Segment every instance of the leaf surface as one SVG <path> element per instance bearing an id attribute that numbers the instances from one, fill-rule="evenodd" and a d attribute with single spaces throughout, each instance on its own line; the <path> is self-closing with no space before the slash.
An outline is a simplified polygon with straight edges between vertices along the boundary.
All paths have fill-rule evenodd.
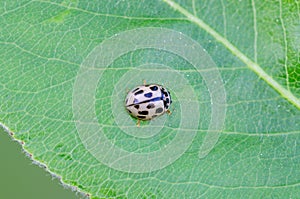
<path id="1" fill-rule="evenodd" d="M 263 196 L 278 198 L 297 198 L 300 194 L 299 190 L 300 102 L 300 64 L 299 59 L 300 45 L 300 3 L 296 1 L 169 1 L 133 1 L 7 1 L 0 4 L 0 92 L 0 123 L 13 133 L 13 137 L 23 143 L 23 147 L 36 161 L 61 178 L 63 182 L 94 198 L 218 198 L 222 197 L 235 198 L 243 197 L 256 198 Z M 129 117 L 123 106 L 127 91 L 144 81 L 165 85 L 170 91 L 173 100 L 171 116 L 165 115 L 149 122 L 142 122 L 140 128 L 135 126 L 136 120 Z"/>

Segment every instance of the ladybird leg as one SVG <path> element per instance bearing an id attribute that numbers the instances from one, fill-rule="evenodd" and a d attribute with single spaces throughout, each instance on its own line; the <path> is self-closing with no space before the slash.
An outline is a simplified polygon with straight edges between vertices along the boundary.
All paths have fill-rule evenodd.
<path id="1" fill-rule="evenodd" d="M 166 111 L 168 115 L 171 115 L 173 113 L 169 110 Z"/>
<path id="2" fill-rule="evenodd" d="M 139 118 L 136 125 L 138 126 L 136 127 L 140 127 L 140 119 Z"/>
<path id="3" fill-rule="evenodd" d="M 146 84 L 146 80 L 143 80 L 143 84 L 145 87 Z"/>

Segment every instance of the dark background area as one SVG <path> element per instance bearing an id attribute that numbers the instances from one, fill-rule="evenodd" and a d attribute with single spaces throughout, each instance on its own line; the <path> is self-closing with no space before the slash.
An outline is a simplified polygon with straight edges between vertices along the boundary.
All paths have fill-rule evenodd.
<path id="1" fill-rule="evenodd" d="M 0 126 L 0 155 L 1 159 L 0 166 L 0 198 L 11 199 L 54 199 L 52 198 L 61 199 L 73 199 L 84 198 L 76 193 L 71 191 L 71 189 L 64 188 L 60 183 L 58 179 L 54 178 L 48 173 L 43 169 L 36 165 L 32 164 L 32 161 L 23 153 L 20 144 L 12 140 L 12 139 L 4 129 Z"/>

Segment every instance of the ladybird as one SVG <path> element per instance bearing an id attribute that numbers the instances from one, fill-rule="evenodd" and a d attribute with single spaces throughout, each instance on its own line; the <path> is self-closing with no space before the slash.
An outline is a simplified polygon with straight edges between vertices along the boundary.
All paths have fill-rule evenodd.
<path id="1" fill-rule="evenodd" d="M 165 113 L 170 113 L 169 109 L 172 102 L 170 94 L 168 90 L 162 86 L 157 84 L 145 84 L 136 87 L 130 91 L 129 91 L 127 96 L 125 100 L 125 105 L 126 109 L 130 115 L 138 119 L 138 126 L 140 120 L 150 120 Z"/>

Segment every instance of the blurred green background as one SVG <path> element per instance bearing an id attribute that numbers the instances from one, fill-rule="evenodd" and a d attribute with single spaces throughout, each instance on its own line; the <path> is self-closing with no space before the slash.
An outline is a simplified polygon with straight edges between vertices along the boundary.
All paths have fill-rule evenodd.
<path id="1" fill-rule="evenodd" d="M 9 135 L 0 126 L 0 155 L 1 159 L 0 168 L 0 198 L 5 199 L 54 199 L 52 198 L 61 199 L 77 199 L 82 197 L 69 189 L 64 188 L 60 183 L 58 179 L 54 179 L 51 175 L 41 168 L 36 165 L 33 165 L 31 160 L 23 154 L 21 147 L 18 143 L 13 141 Z"/>

